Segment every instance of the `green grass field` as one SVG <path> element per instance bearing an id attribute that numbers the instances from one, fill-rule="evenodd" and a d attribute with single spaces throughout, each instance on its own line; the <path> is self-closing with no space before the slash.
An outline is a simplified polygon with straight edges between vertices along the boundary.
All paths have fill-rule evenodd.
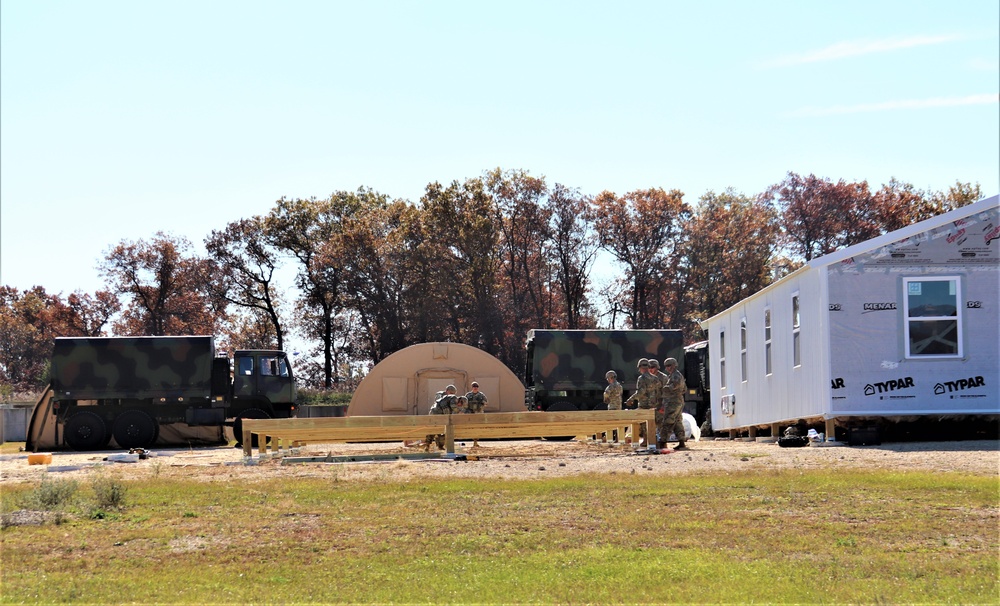
<path id="1" fill-rule="evenodd" d="M 0 505 L 5 513 L 39 503 L 39 496 L 54 496 L 65 517 L 39 526 L 7 526 L 0 533 L 2 603 L 306 603 L 310 602 L 505 603 L 765 602 L 826 603 L 1000 603 L 997 478 L 959 474 L 824 472 L 793 471 L 750 476 L 713 475 L 661 478 L 605 475 L 543 481 L 433 481 L 365 484 L 310 478 L 242 483 L 183 481 L 155 478 L 132 484 L 106 477 L 100 485 L 4 486 Z M 109 486 L 119 489 L 109 503 Z"/>

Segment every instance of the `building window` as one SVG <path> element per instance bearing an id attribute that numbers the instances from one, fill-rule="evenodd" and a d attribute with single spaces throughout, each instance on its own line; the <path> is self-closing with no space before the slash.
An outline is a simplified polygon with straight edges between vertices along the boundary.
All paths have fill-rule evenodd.
<path id="1" fill-rule="evenodd" d="M 745 317 L 741 319 L 741 330 L 740 334 L 741 350 L 741 380 L 746 383 L 747 379 L 747 321 Z"/>
<path id="2" fill-rule="evenodd" d="M 765 368 L 766 375 L 772 375 L 771 339 L 771 308 L 766 308 L 764 312 L 764 346 Z"/>
<path id="3" fill-rule="evenodd" d="M 725 336 L 725 332 L 720 330 L 719 337 L 719 350 L 720 372 L 720 387 L 724 390 L 726 387 L 727 378 L 726 371 L 726 359 Z"/>
<path id="4" fill-rule="evenodd" d="M 904 299 L 905 358 L 960 358 L 963 354 L 962 340 L 961 285 L 959 277 L 937 277 L 903 278 Z"/>
<path id="5" fill-rule="evenodd" d="M 792 294 L 792 332 L 793 354 L 793 366 L 797 367 L 801 366 L 800 327 L 800 312 L 799 293 L 797 292 Z"/>

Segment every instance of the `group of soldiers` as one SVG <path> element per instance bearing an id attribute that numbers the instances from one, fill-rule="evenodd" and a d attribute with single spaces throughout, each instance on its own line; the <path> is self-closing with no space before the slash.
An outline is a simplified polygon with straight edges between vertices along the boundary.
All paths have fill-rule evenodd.
<path id="1" fill-rule="evenodd" d="M 639 376 L 637 380 L 635 393 L 625 403 L 634 403 L 641 409 L 655 409 L 655 420 L 657 428 L 656 445 L 657 451 L 666 448 L 666 442 L 672 432 L 679 442 L 675 450 L 687 449 L 685 442 L 686 435 L 682 417 L 686 384 L 683 376 L 678 369 L 678 362 L 674 357 L 663 360 L 664 372 L 660 372 L 658 360 L 642 358 L 638 363 Z M 620 410 L 622 406 L 623 387 L 617 380 L 617 372 L 610 371 L 605 374 L 609 386 L 605 389 L 604 400 L 610 410 Z M 646 446 L 647 437 L 642 434 L 640 446 Z"/>
<path id="2" fill-rule="evenodd" d="M 675 450 L 687 449 L 685 442 L 686 434 L 682 417 L 686 384 L 683 376 L 678 369 L 678 361 L 673 357 L 664 360 L 662 373 L 658 360 L 642 358 L 638 363 L 639 376 L 636 383 L 636 391 L 625 403 L 634 404 L 641 409 L 655 409 L 655 421 L 657 429 L 656 448 L 660 450 L 667 448 L 667 439 L 673 432 L 678 442 Z M 458 396 L 455 385 L 448 385 L 443 392 L 438 392 L 438 396 L 428 414 L 481 413 L 489 400 L 475 381 L 470 385 L 472 390 L 463 396 Z M 623 387 L 617 380 L 617 373 L 609 370 L 606 374 L 608 385 L 604 393 L 604 401 L 610 410 L 621 410 L 623 406 Z M 440 450 L 444 448 L 444 435 L 431 435 L 426 438 L 426 450 L 434 442 Z M 640 447 L 648 445 L 643 424 Z"/>
<path id="3" fill-rule="evenodd" d="M 448 385 L 443 392 L 438 392 L 436 401 L 429 410 L 429 414 L 444 414 L 481 413 L 488 402 L 487 396 L 481 392 L 479 382 L 472 382 L 471 391 L 463 396 L 457 396 L 457 388 L 453 385 Z M 435 443 L 439 449 L 445 449 L 445 436 L 440 434 L 432 434 L 425 437 L 426 450 L 429 450 L 431 443 Z M 478 446 L 477 439 L 473 446 Z"/>

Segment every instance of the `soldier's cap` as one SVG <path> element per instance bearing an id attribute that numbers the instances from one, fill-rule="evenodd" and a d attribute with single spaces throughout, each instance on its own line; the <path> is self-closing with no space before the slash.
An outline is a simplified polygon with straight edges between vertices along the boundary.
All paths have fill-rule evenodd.
<path id="1" fill-rule="evenodd" d="M 650 359 L 649 362 L 649 367 L 654 368 L 658 369 L 659 368 L 659 364 L 658 360 L 654 359 Z"/>
<path id="2" fill-rule="evenodd" d="M 464 396 L 460 396 L 457 398 L 457 402 L 461 403 L 462 402 L 466 402 L 468 401 L 466 397 Z"/>
<path id="3" fill-rule="evenodd" d="M 446 392 L 451 393 L 455 393 L 457 390 L 455 386 L 453 385 L 448 385 L 445 390 Z"/>
<path id="4" fill-rule="evenodd" d="M 472 382 L 471 385 L 471 387 L 479 387 L 479 386 L 478 382 Z"/>
<path id="5" fill-rule="evenodd" d="M 648 367 L 649 363 L 648 359 L 644 358 L 641 358 L 638 362 L 638 367 Z"/>
<path id="6" fill-rule="evenodd" d="M 606 378 L 616 378 L 617 376 L 616 372 L 614 371 L 608 371 L 606 374 Z"/>
<path id="7" fill-rule="evenodd" d="M 677 359 L 673 358 L 666 358 L 663 363 L 665 368 L 666 367 L 670 366 L 677 367 L 678 363 Z"/>

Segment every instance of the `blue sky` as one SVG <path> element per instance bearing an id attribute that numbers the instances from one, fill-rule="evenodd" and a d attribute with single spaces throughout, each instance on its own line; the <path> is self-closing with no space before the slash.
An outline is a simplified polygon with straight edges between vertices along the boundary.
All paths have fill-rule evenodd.
<path id="1" fill-rule="evenodd" d="M 923 189 L 944 190 L 957 180 L 979 182 L 987 196 L 1000 190 L 1000 3 L 993 0 L 822 2 L 817 1 L 589 2 L 584 1 L 340 2 L 171 1 L 145 2 L 4 0 L 0 6 L 0 283 L 24 289 L 39 284 L 51 293 L 94 292 L 104 283 L 95 268 L 106 250 L 119 241 L 146 238 L 161 230 L 199 243 L 212 231 L 242 217 L 266 213 L 280 196 L 309 198 L 364 186 L 417 202 L 427 182 L 463 180 L 492 168 L 523 169 L 590 194 L 653 187 L 678 188 L 692 204 L 709 189 L 758 193 L 792 171 L 834 179 L 866 180 L 875 188 L 895 177 Z"/>

